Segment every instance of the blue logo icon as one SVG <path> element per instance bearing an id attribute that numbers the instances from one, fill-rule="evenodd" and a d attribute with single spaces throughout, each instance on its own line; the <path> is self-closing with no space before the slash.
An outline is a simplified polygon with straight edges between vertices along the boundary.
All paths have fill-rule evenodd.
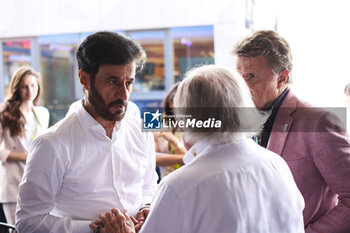
<path id="1" fill-rule="evenodd" d="M 161 113 L 159 113 L 159 109 L 158 108 L 156 112 L 144 112 L 144 117 L 143 128 L 146 129 L 160 129 L 161 127 Z"/>

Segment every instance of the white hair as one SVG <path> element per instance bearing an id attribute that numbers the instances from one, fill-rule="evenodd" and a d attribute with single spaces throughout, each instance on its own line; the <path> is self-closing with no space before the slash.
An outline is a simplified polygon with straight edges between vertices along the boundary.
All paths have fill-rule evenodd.
<path id="1" fill-rule="evenodd" d="M 177 115 L 191 115 L 198 119 L 205 119 L 212 118 L 213 114 L 221 120 L 223 126 L 217 131 L 209 130 L 199 131 L 195 128 L 190 129 L 186 129 L 183 135 L 184 140 L 190 143 L 194 143 L 203 138 L 213 138 L 218 137 L 223 138 L 228 141 L 234 141 L 238 138 L 245 137 L 250 137 L 260 131 L 262 124 L 266 121 L 267 117 L 258 112 L 254 104 L 248 87 L 242 77 L 236 71 L 223 67 L 215 65 L 205 65 L 203 66 L 194 68 L 187 73 L 185 78 L 180 84 L 174 98 L 175 111 Z"/>

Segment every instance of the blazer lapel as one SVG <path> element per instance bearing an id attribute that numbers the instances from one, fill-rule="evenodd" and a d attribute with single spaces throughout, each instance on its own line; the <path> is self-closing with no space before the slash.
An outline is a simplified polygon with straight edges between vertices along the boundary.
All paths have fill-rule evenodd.
<path id="1" fill-rule="evenodd" d="M 297 99 L 290 89 L 282 103 L 277 113 L 275 120 L 273 124 L 272 131 L 268 142 L 267 149 L 273 151 L 281 156 L 284 148 L 294 119 L 291 115 L 297 108 Z"/>

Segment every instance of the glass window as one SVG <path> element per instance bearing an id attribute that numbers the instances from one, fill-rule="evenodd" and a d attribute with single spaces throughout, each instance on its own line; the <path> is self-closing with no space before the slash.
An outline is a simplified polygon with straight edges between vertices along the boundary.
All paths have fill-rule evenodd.
<path id="1" fill-rule="evenodd" d="M 3 50 L 3 57 L 4 65 L 3 80 L 5 88 L 6 88 L 5 92 L 7 95 L 7 89 L 12 75 L 19 67 L 24 66 L 31 66 L 32 63 L 31 58 L 31 41 L 29 40 L 22 40 L 14 41 L 10 40 L 8 41 L 4 41 L 2 42 Z"/>
<path id="2" fill-rule="evenodd" d="M 136 32 L 128 33 L 131 37 L 143 46 L 147 54 L 147 61 L 145 69 L 142 74 L 138 74 L 134 88 L 132 98 L 139 106 L 141 111 L 143 107 L 160 107 L 162 100 L 173 83 L 183 80 L 183 75 L 190 69 L 197 65 L 204 64 L 214 64 L 214 51 L 213 26 L 199 26 L 197 27 L 187 27 L 171 28 L 169 33 L 165 30 L 141 32 Z M 173 72 L 165 72 L 163 64 L 175 64 L 169 69 L 173 69 Z M 165 53 L 169 53 L 169 48 L 171 48 L 170 55 Z M 171 45 L 164 43 L 173 43 Z"/>
<path id="3" fill-rule="evenodd" d="M 197 27 L 190 27 L 172 28 L 171 33 L 173 37 L 174 53 L 174 83 L 182 80 L 185 73 L 193 67 L 197 65 L 204 64 L 214 64 L 214 51 L 213 30 L 213 26 L 201 26 Z"/>
<path id="4" fill-rule="evenodd" d="M 148 31 L 146 32 L 129 32 L 128 35 L 141 45 L 145 51 L 147 55 L 147 60 L 144 68 L 141 72 L 136 75 L 136 79 L 133 88 L 133 92 L 147 92 L 157 90 L 165 90 L 165 86 L 164 57 L 164 45 L 165 31 Z"/>
<path id="5" fill-rule="evenodd" d="M 50 110 L 50 126 L 64 117 L 70 105 L 75 99 L 74 79 L 76 78 L 75 73 L 75 60 L 74 55 L 79 43 L 79 38 L 78 34 L 72 34 L 70 35 L 65 35 L 45 36 L 39 37 L 39 41 L 41 54 L 40 61 L 40 69 L 43 79 L 42 83 L 43 85 L 43 94 L 42 98 L 43 104 Z"/>

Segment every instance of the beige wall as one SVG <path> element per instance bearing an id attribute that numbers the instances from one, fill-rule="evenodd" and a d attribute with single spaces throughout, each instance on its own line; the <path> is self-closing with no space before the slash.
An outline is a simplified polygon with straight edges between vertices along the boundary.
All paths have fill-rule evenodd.
<path id="1" fill-rule="evenodd" d="M 7 0 L 0 0 L 0 39 L 8 38 L 27 37 L 44 35 L 68 33 L 89 32 L 101 30 L 145 30 L 161 28 L 207 25 L 214 25 L 214 47 L 216 64 L 233 66 L 233 58 L 229 53 L 235 43 L 242 35 L 246 34 L 245 23 L 246 5 L 246 0 L 15 0 L 11 1 Z"/>
<path id="2" fill-rule="evenodd" d="M 0 0 L 0 39 L 53 34 L 87 32 L 102 30 L 134 30 L 158 28 L 167 28 L 179 26 L 214 25 L 214 40 L 215 60 L 216 64 L 232 66 L 233 58 L 229 53 L 236 41 L 246 34 L 245 23 L 246 15 L 250 13 L 255 21 L 255 29 L 269 27 L 270 29 L 277 16 L 279 23 L 278 31 L 290 42 L 293 50 L 294 64 L 294 86 L 299 94 L 312 102 L 330 106 L 343 104 L 343 87 L 350 79 L 347 70 L 349 62 L 348 55 L 350 51 L 349 41 L 350 33 L 348 24 L 350 17 L 348 13 L 350 6 L 349 0 L 322 1 L 316 0 L 254 0 L 256 7 L 252 11 L 248 9 L 246 4 L 254 1 L 252 0 L 94 0 Z"/>
<path id="3" fill-rule="evenodd" d="M 165 28 L 179 26 L 209 25 L 220 24 L 236 24 L 243 11 L 238 11 L 243 7 L 236 4 L 243 4 L 244 7 L 245 0 L 148 0 L 15 0 L 11 1 L 7 0 L 0 0 L 0 38 L 8 38 L 43 35 L 66 33 L 87 32 L 99 30 L 134 30 L 158 28 Z"/>

